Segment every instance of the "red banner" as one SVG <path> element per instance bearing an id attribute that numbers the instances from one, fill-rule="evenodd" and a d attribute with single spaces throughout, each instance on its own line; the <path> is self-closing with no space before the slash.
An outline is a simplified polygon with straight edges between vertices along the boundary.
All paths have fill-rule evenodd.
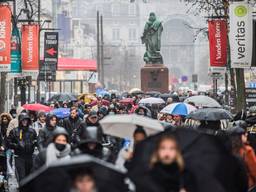
<path id="1" fill-rule="evenodd" d="M 225 67 L 227 62 L 227 24 L 225 20 L 217 19 L 215 20 L 211 20 L 208 22 L 209 36 L 210 59 L 210 66 L 213 67 Z"/>
<path id="2" fill-rule="evenodd" d="M 0 5 L 0 71 L 8 71 L 10 70 L 11 56 L 11 15 L 11 11 L 9 6 L 4 5 Z"/>
<path id="3" fill-rule="evenodd" d="M 22 57 L 21 55 L 22 64 L 22 68 L 23 72 L 38 72 L 39 68 L 39 48 L 38 50 L 39 26 L 37 25 L 23 25 L 21 30 L 22 34 L 22 47 L 21 51 Z"/>

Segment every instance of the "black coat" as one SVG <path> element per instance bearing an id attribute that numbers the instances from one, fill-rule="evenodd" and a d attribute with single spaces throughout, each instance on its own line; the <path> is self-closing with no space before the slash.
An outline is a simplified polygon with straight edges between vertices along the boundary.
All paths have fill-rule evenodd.
<path id="1" fill-rule="evenodd" d="M 147 191 L 148 192 L 179 192 L 181 187 L 181 173 L 178 167 L 177 163 L 173 163 L 170 165 L 165 165 L 161 163 L 156 163 L 150 171 L 146 173 L 143 177 L 137 178 L 136 183 L 135 181 L 136 187 L 136 191 L 141 192 Z"/>
<path id="2" fill-rule="evenodd" d="M 19 128 L 15 128 L 12 130 L 7 138 L 7 147 L 14 150 L 15 155 L 22 156 L 32 156 L 35 147 L 37 143 L 36 144 L 37 139 L 37 135 L 35 130 L 31 128 L 21 128 L 17 127 Z"/>
<path id="3" fill-rule="evenodd" d="M 94 124 L 93 124 L 87 120 L 85 122 L 81 122 L 79 126 L 80 127 L 78 127 L 75 129 L 73 131 L 72 138 L 71 136 L 72 147 L 75 148 L 78 146 L 80 139 L 81 135 L 83 135 L 83 131 L 86 130 L 87 127 L 90 126 L 94 126 L 98 127 L 99 125 L 99 123 L 98 122 Z M 100 129 L 102 130 L 101 127 Z M 102 132 L 103 134 L 103 131 Z"/>
<path id="4" fill-rule="evenodd" d="M 70 117 L 69 117 L 63 120 L 63 126 L 69 134 L 70 138 L 71 137 L 75 129 L 76 130 L 77 130 L 82 122 L 82 120 L 78 117 L 74 119 L 73 119 Z"/>
<path id="5" fill-rule="evenodd" d="M 58 127 L 51 128 L 47 127 L 42 128 L 44 129 L 39 130 L 38 141 L 38 145 L 41 152 L 44 148 L 45 148 L 52 142 L 53 138 L 53 134 L 54 132 Z"/>
<path id="6" fill-rule="evenodd" d="M 40 153 L 36 155 L 33 161 L 33 171 L 35 171 L 42 167 L 44 164 L 45 166 L 46 160 L 46 149 L 43 149 Z"/>

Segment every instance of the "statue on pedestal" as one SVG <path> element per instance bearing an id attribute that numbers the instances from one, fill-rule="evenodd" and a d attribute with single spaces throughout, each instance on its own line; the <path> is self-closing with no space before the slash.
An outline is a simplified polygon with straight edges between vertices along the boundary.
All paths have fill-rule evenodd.
<path id="1" fill-rule="evenodd" d="M 158 20 L 155 14 L 154 12 L 150 13 L 149 19 L 146 23 L 144 29 L 143 36 L 141 37 L 143 45 L 144 43 L 146 47 L 146 51 L 144 55 L 144 60 L 146 63 L 147 64 L 163 64 L 163 60 L 162 56 L 160 52 L 161 48 L 161 37 L 163 30 L 162 22 Z"/>

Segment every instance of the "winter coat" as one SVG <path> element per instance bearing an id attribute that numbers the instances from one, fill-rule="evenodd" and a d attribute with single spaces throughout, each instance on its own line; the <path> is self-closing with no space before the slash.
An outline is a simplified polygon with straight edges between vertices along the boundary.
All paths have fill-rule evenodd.
<path id="1" fill-rule="evenodd" d="M 138 178 L 138 182 L 136 184 L 136 191 L 141 192 L 147 191 L 148 192 L 179 192 L 181 187 L 181 173 L 180 171 L 177 163 L 173 163 L 170 165 L 165 165 L 161 163 L 156 163 L 149 172 L 144 175 L 144 177 Z"/>
<path id="2" fill-rule="evenodd" d="M 103 145 L 98 144 L 95 150 L 84 149 L 82 150 L 77 148 L 77 150 L 76 148 L 72 154 L 72 156 L 82 155 L 85 154 L 90 155 L 97 158 L 101 159 L 105 161 L 108 161 L 111 154 L 109 153 L 111 153 L 109 149 L 105 147 L 101 146 Z"/>
<path id="3" fill-rule="evenodd" d="M 246 165 L 249 185 L 249 188 L 256 186 L 256 157 L 254 151 L 252 147 L 248 145 L 246 145 L 246 146 L 240 149 L 240 155 L 244 161 Z"/>
<path id="4" fill-rule="evenodd" d="M 80 136 L 83 134 L 83 130 L 87 129 L 85 128 L 89 126 L 94 126 L 99 127 L 99 123 L 98 122 L 94 124 L 90 122 L 87 119 L 85 122 L 81 122 L 79 126 L 78 128 L 77 126 L 77 128 L 73 130 L 73 133 L 71 137 L 72 143 L 74 148 L 78 145 Z M 103 134 L 103 131 L 102 132 Z"/>
<path id="5" fill-rule="evenodd" d="M 50 143 L 47 148 L 42 150 L 35 158 L 34 161 L 34 165 L 33 170 L 36 170 L 44 165 L 48 165 L 57 160 L 63 159 L 67 159 L 71 158 L 70 154 L 71 152 L 71 148 L 69 144 L 67 144 L 65 149 L 62 151 L 58 151 L 55 146 L 54 143 Z"/>
<path id="6" fill-rule="evenodd" d="M 12 119 L 12 116 L 8 113 L 2 113 L 0 116 L 0 127 L 1 129 L 0 130 L 3 137 L 5 138 L 8 126 Z M 2 122 L 2 118 L 5 116 L 6 116 L 8 120 L 8 124 L 4 125 Z"/>
<path id="7" fill-rule="evenodd" d="M 19 126 L 19 122 L 18 119 L 19 115 L 23 112 L 22 111 L 26 110 L 22 107 L 18 107 L 16 111 L 17 113 L 16 118 L 11 120 L 8 126 L 8 127 L 6 132 L 7 138 L 11 130 Z"/>
<path id="8" fill-rule="evenodd" d="M 74 130 L 77 130 L 81 124 L 82 122 L 82 120 L 78 117 L 74 119 L 73 119 L 70 117 L 66 118 L 65 118 L 63 122 L 63 126 L 69 134 L 71 136 L 73 134 Z"/>
<path id="9" fill-rule="evenodd" d="M 58 126 L 54 127 L 45 126 L 43 129 L 39 130 L 38 140 L 38 144 L 39 148 L 40 151 L 47 147 L 52 141 L 53 139 L 53 134 L 55 130 L 59 128 Z"/>
<path id="10" fill-rule="evenodd" d="M 7 138 L 7 144 L 8 148 L 13 149 L 15 154 L 15 155 L 22 156 L 32 156 L 34 149 L 36 145 L 37 137 L 35 130 L 31 128 L 22 128 L 18 127 L 11 130 L 9 135 Z"/>
<path id="11" fill-rule="evenodd" d="M 37 121 L 32 124 L 32 128 L 36 131 L 37 135 L 39 135 L 39 131 L 44 128 L 45 124 L 44 122 L 44 124 L 39 121 L 38 119 Z"/>

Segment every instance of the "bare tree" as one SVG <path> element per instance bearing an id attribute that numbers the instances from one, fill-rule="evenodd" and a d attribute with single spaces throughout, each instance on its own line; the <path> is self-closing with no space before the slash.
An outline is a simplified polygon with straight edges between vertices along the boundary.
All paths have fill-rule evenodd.
<path id="1" fill-rule="evenodd" d="M 206 15 L 209 17 L 220 17 L 228 19 L 229 17 L 228 13 L 231 0 L 183 0 L 189 8 L 188 7 L 188 12 L 192 12 L 196 15 Z M 244 70 L 242 69 L 235 69 L 235 72 L 230 66 L 230 49 L 228 49 L 228 60 L 227 62 L 230 73 L 231 84 L 235 91 L 236 95 L 236 109 L 238 110 L 245 109 L 246 107 L 245 89 L 244 74 Z M 248 0 L 248 4 L 249 3 L 256 5 L 256 0 Z M 240 1 L 238 0 L 232 0 L 235 1 Z M 235 81 L 236 79 L 236 83 L 235 85 Z"/>

